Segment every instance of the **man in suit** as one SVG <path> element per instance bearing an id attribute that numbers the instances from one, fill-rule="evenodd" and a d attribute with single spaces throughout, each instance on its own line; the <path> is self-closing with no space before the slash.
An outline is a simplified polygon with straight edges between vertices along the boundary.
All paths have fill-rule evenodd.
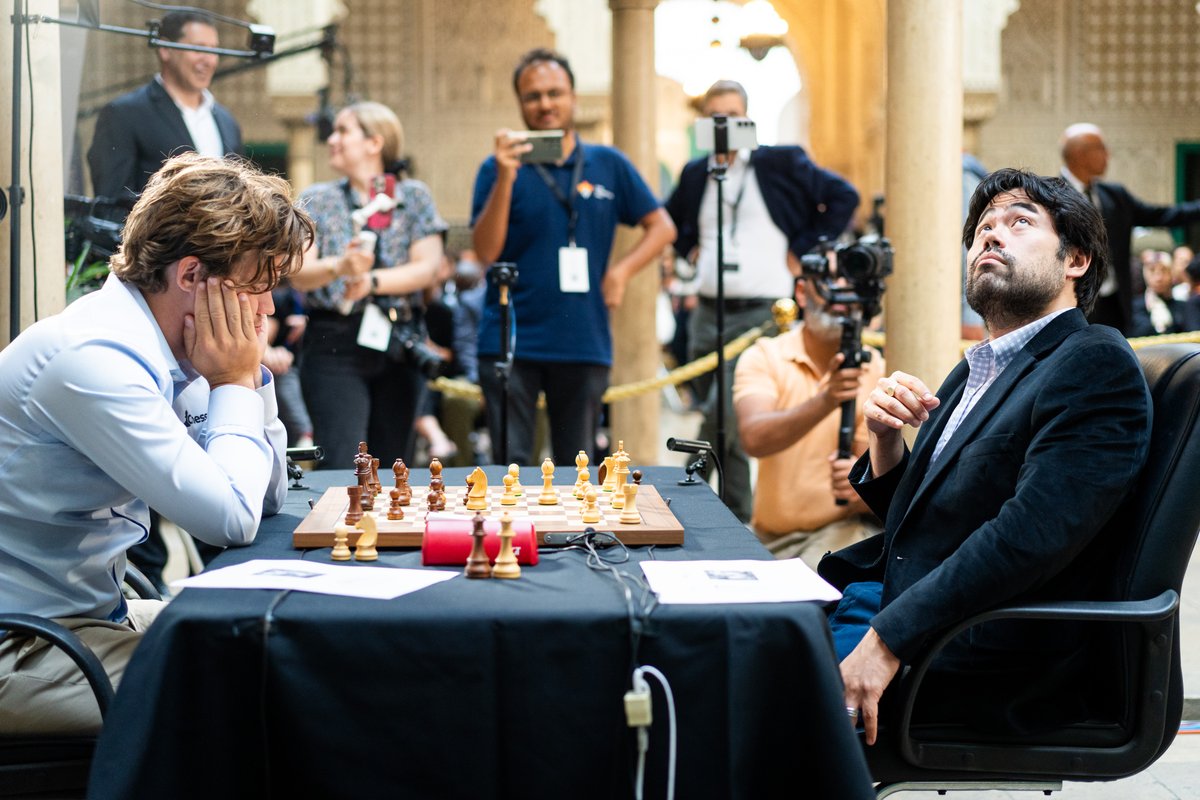
<path id="1" fill-rule="evenodd" d="M 229 110 L 215 102 L 209 88 L 218 60 L 217 54 L 168 48 L 157 49 L 161 73 L 145 86 L 113 100 L 100 111 L 88 158 L 94 193 L 131 207 L 150 177 L 169 156 L 186 150 L 216 157 L 242 152 L 241 130 Z M 213 48 L 220 46 L 212 17 L 197 11 L 173 11 L 164 16 L 158 33 L 162 40 Z"/>
<path id="2" fill-rule="evenodd" d="M 689 357 L 695 359 L 716 349 L 717 224 L 716 181 L 709 171 L 718 158 L 727 166 L 724 199 L 724 338 L 727 342 L 769 319 L 774 301 L 792 296 L 794 279 L 800 275 L 800 258 L 824 236 L 835 240 L 846 228 L 860 200 L 855 188 L 841 177 L 816 165 L 799 146 L 763 147 L 696 159 L 683 166 L 678 185 L 665 205 L 678 230 L 675 251 L 697 267 L 699 303 L 689 320 Z M 724 472 L 725 502 L 744 523 L 751 520 L 752 502 L 749 461 L 740 443 L 730 398 L 725 396 L 726 452 L 719 455 Z M 746 117 L 748 100 L 744 87 L 733 80 L 720 80 L 707 90 L 701 112 L 706 116 Z M 698 437 L 715 442 L 717 403 L 714 373 L 697 377 L 693 386 L 704 404 L 705 417 Z M 736 359 L 728 367 L 731 373 L 736 367 Z"/>
<path id="3" fill-rule="evenodd" d="M 1095 307 L 1088 317 L 1090 322 L 1110 325 L 1130 336 L 1133 296 L 1130 251 L 1131 232 L 1134 226 L 1169 227 L 1200 220 L 1200 199 L 1171 206 L 1150 205 L 1133 196 L 1123 185 L 1099 180 L 1106 172 L 1109 154 L 1100 129 L 1091 123 L 1078 123 L 1068 127 L 1063 133 L 1061 147 L 1063 165 L 1062 176 L 1078 191 L 1086 195 L 1101 212 L 1108 239 L 1108 252 L 1111 272 L 1101 287 Z"/>
<path id="4" fill-rule="evenodd" d="M 869 450 L 851 470 L 851 483 L 885 524 L 884 533 L 823 558 L 819 572 L 845 594 L 830 620 L 840 657 L 848 715 L 862 718 L 869 745 L 877 738 L 879 698 L 900 669 L 943 631 L 971 615 L 1002 603 L 1098 597 L 1097 578 L 1113 544 L 1097 535 L 1143 467 L 1150 439 L 1150 400 L 1142 372 L 1129 345 L 1110 327 L 1089 325 L 1085 318 L 1105 277 L 1107 251 L 1102 220 L 1094 207 L 1065 181 L 1004 168 L 986 177 L 974 193 L 964 231 L 969 263 L 967 298 L 984 320 L 990 337 L 971 348 L 934 396 L 919 378 L 898 371 L 880 379 L 863 408 L 869 431 Z M 1020 704 L 996 705 L 979 724 L 1020 721 L 1028 727 L 1080 711 L 1046 689 L 1069 675 L 1077 677 L 1089 651 L 1081 626 L 1011 622 L 977 627 L 953 641 L 934 669 L 978 693 L 981 673 L 1028 689 Z M 920 429 L 910 453 L 901 433 L 906 426 Z"/>

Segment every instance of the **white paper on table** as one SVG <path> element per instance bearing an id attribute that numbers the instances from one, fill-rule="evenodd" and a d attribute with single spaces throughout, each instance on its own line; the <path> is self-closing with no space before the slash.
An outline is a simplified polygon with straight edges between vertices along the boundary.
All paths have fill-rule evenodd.
<path id="1" fill-rule="evenodd" d="M 737 560 L 684 561 L 642 561 L 641 566 L 651 588 L 658 596 L 659 602 L 666 604 L 749 603 L 772 602 L 837 601 L 842 595 L 799 558 L 775 561 Z"/>
<path id="2" fill-rule="evenodd" d="M 334 565 L 311 561 L 259 559 L 204 572 L 199 575 L 170 582 L 171 589 L 194 588 L 218 588 L 291 590 L 325 594 L 378 599 L 390 599 L 419 590 L 459 575 L 459 571 Z"/>

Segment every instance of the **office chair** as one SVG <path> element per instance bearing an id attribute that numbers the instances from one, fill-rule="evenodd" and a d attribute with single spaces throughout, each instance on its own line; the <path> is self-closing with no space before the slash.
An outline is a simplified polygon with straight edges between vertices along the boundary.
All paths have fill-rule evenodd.
<path id="1" fill-rule="evenodd" d="M 1049 603 L 995 609 L 970 618 L 947 632 L 905 672 L 888 701 L 894 723 L 881 727 L 878 743 L 865 749 L 879 799 L 900 791 L 920 790 L 989 789 L 1052 791 L 1062 789 L 1062 781 L 1107 781 L 1129 776 L 1146 768 L 1167 750 L 1179 729 L 1183 697 L 1179 640 L 1179 600 L 1184 574 L 1200 528 L 1200 503 L 1196 499 L 1197 477 L 1200 473 L 1200 346 L 1192 344 L 1158 344 L 1139 350 L 1137 354 L 1152 394 L 1153 424 L 1148 462 L 1135 487 L 1104 530 L 1118 535 L 1119 551 L 1111 563 L 1112 599 Z M 1091 668 L 1109 671 L 1110 684 L 1123 692 L 1111 718 L 1068 724 L 1034 735 L 988 731 L 987 735 L 961 724 L 931 724 L 914 721 L 914 710 L 921 705 L 918 692 L 937 653 L 957 635 L 976 625 L 1002 619 L 1057 620 L 1104 627 L 1112 632 L 1117 651 Z M 960 703 L 969 708 L 971 697 L 963 696 Z"/>
<path id="2" fill-rule="evenodd" d="M 0 737 L 0 798 L 84 798 L 96 740 L 94 736 L 78 735 L 74 736 L 34 736 Z M 45 639 L 64 651 L 79 667 L 95 694 L 101 717 L 105 716 L 114 696 L 113 687 L 100 661 L 74 632 L 52 620 L 26 614 L 0 613 L 0 630 L 11 630 Z M 147 599 L 162 599 L 152 583 L 130 563 L 124 582 L 140 597 Z"/>

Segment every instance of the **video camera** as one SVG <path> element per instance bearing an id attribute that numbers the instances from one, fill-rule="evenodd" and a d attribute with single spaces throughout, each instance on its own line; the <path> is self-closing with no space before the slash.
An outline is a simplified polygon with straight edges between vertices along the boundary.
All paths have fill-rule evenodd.
<path id="1" fill-rule="evenodd" d="M 823 238 L 815 248 L 801 259 L 803 272 L 806 278 L 813 280 L 818 294 L 828 303 L 845 305 L 861 309 L 862 321 L 867 322 L 881 311 L 881 299 L 886 288 L 885 280 L 893 271 L 893 250 L 888 239 L 869 234 L 853 242 L 832 246 Z M 835 255 L 831 266 L 830 253 Z M 839 286 L 840 279 L 846 282 Z"/>
<path id="2" fill-rule="evenodd" d="M 862 327 L 881 311 L 881 299 L 886 288 L 885 280 L 893 271 L 893 251 L 887 239 L 870 234 L 850 243 L 833 246 L 825 239 L 801 259 L 804 276 L 813 282 L 817 294 L 830 306 L 844 306 L 848 311 L 836 321 L 842 326 L 840 350 L 844 358 L 841 368 L 855 368 L 870 360 L 871 353 L 861 346 Z M 850 458 L 855 426 L 855 400 L 851 399 L 842 403 L 838 450 L 839 458 Z M 836 504 L 845 505 L 846 501 L 839 498 Z"/>

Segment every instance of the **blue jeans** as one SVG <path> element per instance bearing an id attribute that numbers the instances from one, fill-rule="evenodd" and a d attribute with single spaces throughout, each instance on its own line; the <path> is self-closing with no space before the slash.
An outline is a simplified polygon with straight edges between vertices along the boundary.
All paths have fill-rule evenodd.
<path id="1" fill-rule="evenodd" d="M 878 582 L 860 582 L 847 585 L 843 591 L 843 596 L 838 605 L 828 618 L 839 663 L 849 655 L 864 637 L 870 626 L 870 621 L 879 611 L 881 606 L 882 584 Z"/>

